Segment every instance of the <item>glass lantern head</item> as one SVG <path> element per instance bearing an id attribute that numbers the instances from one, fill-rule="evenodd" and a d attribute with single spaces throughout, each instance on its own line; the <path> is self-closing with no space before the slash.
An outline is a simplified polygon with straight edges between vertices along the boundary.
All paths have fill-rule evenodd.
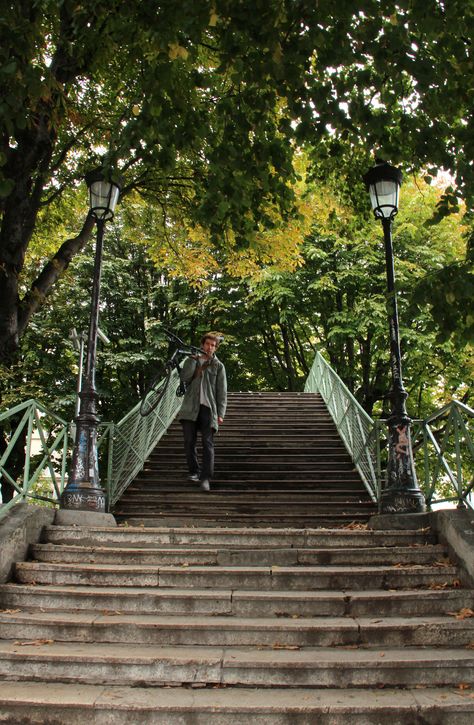
<path id="1" fill-rule="evenodd" d="M 376 218 L 381 219 L 393 219 L 398 212 L 399 194 L 403 176 L 401 171 L 385 162 L 381 162 L 371 169 L 364 175 L 363 179 L 369 192 L 373 211 Z"/>

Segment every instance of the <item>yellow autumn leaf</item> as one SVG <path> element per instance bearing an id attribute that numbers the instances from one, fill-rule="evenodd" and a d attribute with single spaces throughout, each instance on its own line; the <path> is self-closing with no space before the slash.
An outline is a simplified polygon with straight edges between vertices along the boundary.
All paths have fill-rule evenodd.
<path id="1" fill-rule="evenodd" d="M 170 60 L 174 60 L 178 58 L 183 58 L 181 59 L 186 60 L 189 54 L 187 50 L 182 46 L 177 43 L 168 43 L 169 50 L 168 55 Z"/>

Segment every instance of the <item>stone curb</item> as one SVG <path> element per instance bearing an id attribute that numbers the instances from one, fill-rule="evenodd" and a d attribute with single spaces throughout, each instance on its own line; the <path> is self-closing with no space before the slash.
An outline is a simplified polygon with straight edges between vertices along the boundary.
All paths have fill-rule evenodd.
<path id="1" fill-rule="evenodd" d="M 0 582 L 3 583 L 9 580 L 14 564 L 25 560 L 30 545 L 39 542 L 44 527 L 52 524 L 56 510 L 43 507 L 32 506 L 25 503 L 18 503 L 0 523 Z"/>

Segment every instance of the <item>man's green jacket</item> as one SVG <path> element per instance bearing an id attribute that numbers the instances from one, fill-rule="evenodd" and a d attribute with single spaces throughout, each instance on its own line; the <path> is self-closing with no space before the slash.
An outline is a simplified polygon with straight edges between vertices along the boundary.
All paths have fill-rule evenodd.
<path id="1" fill-rule="evenodd" d="M 178 418 L 196 421 L 198 416 L 200 407 L 201 378 L 205 395 L 210 404 L 212 429 L 218 430 L 218 417 L 224 418 L 227 404 L 227 382 L 224 364 L 214 355 L 210 364 L 201 375 L 194 377 L 198 362 L 190 357 L 184 363 L 181 374 L 181 379 L 186 383 L 187 388 Z"/>

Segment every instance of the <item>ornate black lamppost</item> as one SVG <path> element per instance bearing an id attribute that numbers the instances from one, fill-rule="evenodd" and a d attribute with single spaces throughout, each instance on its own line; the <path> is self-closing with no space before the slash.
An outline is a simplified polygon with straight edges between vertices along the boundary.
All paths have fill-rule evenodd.
<path id="1" fill-rule="evenodd" d="M 405 404 L 407 393 L 403 386 L 401 362 L 397 301 L 395 289 L 395 278 L 392 241 L 392 222 L 398 211 L 399 192 L 402 181 L 402 173 L 397 169 L 384 162 L 379 163 L 365 174 L 364 181 L 369 191 L 375 218 L 381 220 L 383 226 L 387 281 L 387 308 L 390 330 L 390 361 L 392 376 L 392 385 L 391 394 L 392 410 L 388 419 L 388 457 L 386 486 L 381 495 L 381 513 L 419 513 L 425 511 L 425 499 L 417 484 L 410 435 L 410 419 L 407 414 Z"/>
<path id="2" fill-rule="evenodd" d="M 98 328 L 100 283 L 101 277 L 103 238 L 105 222 L 113 219 L 115 207 L 120 193 L 120 184 L 105 177 L 101 169 L 96 169 L 85 176 L 90 195 L 90 210 L 96 221 L 97 231 L 94 268 L 91 298 L 91 310 L 87 344 L 87 350 L 84 381 L 80 395 L 80 410 L 75 420 L 76 432 L 71 466 L 68 483 L 62 495 L 61 504 L 62 509 L 100 512 L 105 512 L 105 494 L 99 483 L 97 447 L 97 428 L 98 420 L 96 408 L 97 394 L 95 386 L 95 370 Z"/>

